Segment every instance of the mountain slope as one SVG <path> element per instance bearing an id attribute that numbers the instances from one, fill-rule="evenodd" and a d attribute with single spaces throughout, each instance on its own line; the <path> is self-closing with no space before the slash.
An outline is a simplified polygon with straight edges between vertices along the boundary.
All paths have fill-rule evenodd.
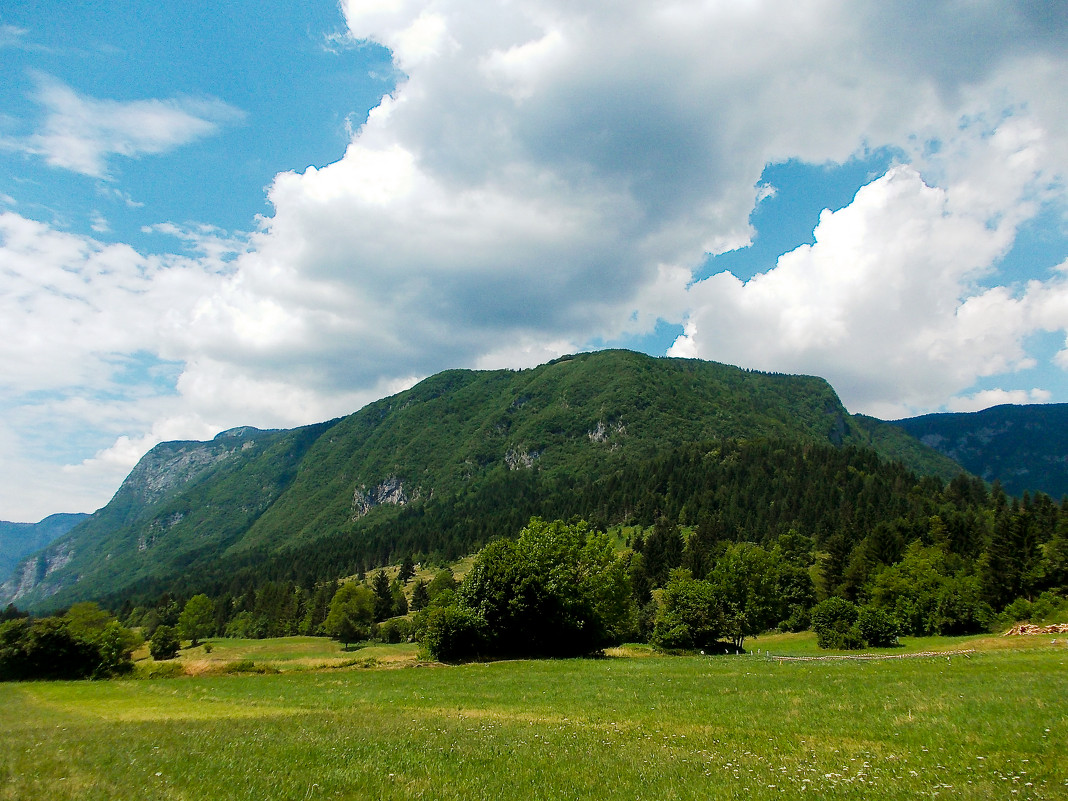
<path id="1" fill-rule="evenodd" d="M 37 523 L 16 523 L 0 521 L 0 580 L 6 580 L 13 572 L 19 563 L 29 555 L 45 547 L 87 518 L 89 514 L 78 513 L 74 514 L 57 514 L 51 515 Z"/>
<path id="2" fill-rule="evenodd" d="M 820 378 L 765 374 L 698 360 L 657 359 L 624 350 L 583 354 L 524 371 L 447 371 L 342 420 L 311 451 L 291 490 L 261 518 L 238 547 L 270 547 L 352 529 L 362 487 L 372 509 L 376 495 L 395 491 L 394 506 L 429 496 L 449 497 L 461 490 L 502 481 L 508 472 L 534 469 L 545 479 L 591 474 L 623 459 L 644 459 L 685 443 L 728 438 L 782 437 L 838 445 L 846 444 L 885 449 L 892 442 L 898 458 L 917 471 L 953 477 L 961 468 L 878 422 L 860 424 L 848 415 L 829 384 Z"/>
<path id="3" fill-rule="evenodd" d="M 110 504 L 21 570 L 18 581 L 5 587 L 5 595 L 27 604 L 55 604 L 134 589 L 161 591 L 183 576 L 201 580 L 252 570 L 267 561 L 322 560 L 310 572 L 312 576 L 340 570 L 315 543 L 367 543 L 364 561 L 380 560 L 389 554 L 391 540 L 430 550 L 432 542 L 407 536 L 414 525 L 430 539 L 449 532 L 443 547 L 451 551 L 475 546 L 494 533 L 487 520 L 511 524 L 511 517 L 486 513 L 494 509 L 538 512 L 544 499 L 565 494 L 572 485 L 628 464 L 638 464 L 685 444 L 729 438 L 772 438 L 837 446 L 852 445 L 892 454 L 916 471 L 951 477 L 961 468 L 890 425 L 850 417 L 827 382 L 820 378 L 765 374 L 698 360 L 658 359 L 626 351 L 606 351 L 563 358 L 527 371 L 447 371 L 337 421 L 287 432 L 230 431 L 210 443 L 169 443 L 158 446 L 137 466 Z"/>
<path id="4" fill-rule="evenodd" d="M 110 503 L 38 554 L 24 562 L 9 581 L 0 587 L 0 597 L 27 605 L 58 595 L 57 601 L 96 597 L 131 584 L 147 576 L 176 574 L 213 560 L 228 543 L 245 532 L 251 524 L 285 489 L 308 446 L 330 423 L 289 431 L 261 431 L 247 427 L 222 433 L 210 442 L 172 442 L 159 444 L 142 459 L 126 479 Z"/>
<path id="5" fill-rule="evenodd" d="M 955 460 L 970 472 L 990 482 L 998 479 L 1008 494 L 1020 495 L 1025 491 L 1041 491 L 1056 499 L 1068 494 L 1068 404 L 1001 405 L 980 412 L 933 414 L 895 421 L 894 424 L 922 442 Z"/>

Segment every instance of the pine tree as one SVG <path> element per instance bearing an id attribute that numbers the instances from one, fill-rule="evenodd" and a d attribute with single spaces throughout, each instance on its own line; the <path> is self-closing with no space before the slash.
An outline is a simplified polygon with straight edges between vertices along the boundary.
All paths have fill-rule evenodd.
<path id="1" fill-rule="evenodd" d="M 374 613 L 374 618 L 376 622 L 387 619 L 393 615 L 394 598 L 391 591 L 390 582 L 384 570 L 380 570 L 373 575 L 371 589 L 375 596 Z"/>
<path id="2" fill-rule="evenodd" d="M 429 600 L 428 586 L 425 580 L 420 579 L 415 584 L 412 591 L 411 608 L 417 612 L 427 607 Z"/>
<path id="3" fill-rule="evenodd" d="M 415 567 L 413 559 L 410 553 L 404 557 L 398 576 L 398 581 L 403 585 L 407 583 L 415 574 Z"/>

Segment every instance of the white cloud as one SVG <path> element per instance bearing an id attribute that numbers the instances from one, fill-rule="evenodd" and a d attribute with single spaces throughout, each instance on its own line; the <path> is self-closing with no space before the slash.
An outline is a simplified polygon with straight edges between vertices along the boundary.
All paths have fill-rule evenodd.
<path id="1" fill-rule="evenodd" d="M 48 164 L 97 178 L 108 178 L 108 159 L 115 155 L 131 158 L 162 153 L 217 133 L 221 126 L 239 121 L 244 115 L 241 111 L 219 100 L 188 98 L 157 99 L 122 102 L 98 99 L 82 95 L 51 77 L 38 74 L 34 98 L 47 112 L 41 130 L 27 138 L 22 145 L 26 151 L 44 157 Z"/>
<path id="2" fill-rule="evenodd" d="M 74 420 L 95 420 L 101 435 L 72 462 L 71 478 L 125 463 L 161 436 L 190 436 L 243 423 L 265 427 L 325 420 L 446 367 L 524 366 L 596 343 L 653 331 L 658 318 L 687 325 L 673 352 L 829 378 L 851 408 L 890 416 L 994 397 L 972 391 L 977 380 L 1031 367 L 1030 334 L 1068 329 L 1068 295 L 1061 272 L 1023 287 L 1001 285 L 996 269 L 1020 228 L 1045 203 L 1063 209 L 1068 163 L 1068 90 L 1063 19 L 1036 19 L 1037 4 L 764 0 L 758 4 L 622 0 L 608 4 L 450 0 L 344 0 L 351 41 L 374 40 L 390 48 L 405 78 L 356 131 L 337 163 L 278 175 L 268 191 L 275 213 L 247 237 L 194 226 L 153 225 L 148 232 L 179 238 L 186 256 L 158 257 L 64 233 L 12 213 L 0 215 L 0 400 L 25 417 L 30 391 L 94 399 L 63 408 Z M 37 93 L 48 117 L 31 145 L 54 165 L 106 177 L 111 158 L 161 152 L 213 133 L 237 114 L 219 101 L 161 100 L 122 103 L 85 97 L 46 79 Z M 774 190 L 759 183 L 766 164 L 789 159 L 831 164 L 884 146 L 900 154 L 900 165 L 862 189 L 848 207 L 822 215 L 814 244 L 788 253 L 747 284 L 727 273 L 692 283 L 707 256 L 747 244 L 753 205 Z M 165 390 L 134 386 L 119 365 L 138 352 L 176 366 Z"/>
<path id="3" fill-rule="evenodd" d="M 972 385 L 978 377 L 1034 366 L 1023 347 L 1023 339 L 1035 330 L 1032 292 L 1020 298 L 1005 288 L 979 289 L 975 283 L 1007 249 L 1014 233 L 1012 224 L 991 225 L 983 208 L 978 216 L 952 202 L 952 192 L 928 186 L 911 167 L 899 167 L 860 190 L 852 204 L 836 212 L 825 211 L 815 232 L 816 243 L 783 255 L 774 268 L 744 283 L 725 272 L 693 285 L 686 331 L 671 351 L 676 355 L 713 357 L 755 368 L 816 374 L 828 378 L 850 408 L 890 418 L 938 407 L 954 394 Z"/>
<path id="4" fill-rule="evenodd" d="M 997 405 L 1008 404 L 1022 405 L 1049 402 L 1051 398 L 1051 392 L 1035 388 L 1030 390 L 1009 390 L 997 389 L 985 390 L 969 395 L 951 398 L 946 405 L 949 410 L 955 412 L 971 412 L 980 411 Z"/>

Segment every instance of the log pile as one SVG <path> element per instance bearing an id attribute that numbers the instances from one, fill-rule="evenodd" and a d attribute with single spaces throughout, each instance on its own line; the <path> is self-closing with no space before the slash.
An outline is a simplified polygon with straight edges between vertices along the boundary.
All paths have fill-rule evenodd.
<path id="1" fill-rule="evenodd" d="M 1046 626 L 1039 626 L 1027 623 L 1023 623 L 1015 626 L 1006 632 L 1004 636 L 1037 635 L 1060 634 L 1068 634 L 1068 624 L 1057 624 Z"/>

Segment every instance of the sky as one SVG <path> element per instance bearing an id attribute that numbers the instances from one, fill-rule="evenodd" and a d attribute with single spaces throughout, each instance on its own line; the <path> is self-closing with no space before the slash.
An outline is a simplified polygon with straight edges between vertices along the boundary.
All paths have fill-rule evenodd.
<path id="1" fill-rule="evenodd" d="M 679 0 L 396 0 L 73 3 L 44 0 L 0 7 L 0 519 L 32 522 L 54 512 L 91 511 L 105 504 L 140 457 L 160 440 L 207 439 L 232 426 L 290 427 L 342 416 L 445 368 L 529 368 L 565 353 L 612 347 L 826 377 L 850 411 L 891 419 L 935 411 L 973 411 L 1001 403 L 1068 402 L 1068 3 L 1033 0 Z"/>

